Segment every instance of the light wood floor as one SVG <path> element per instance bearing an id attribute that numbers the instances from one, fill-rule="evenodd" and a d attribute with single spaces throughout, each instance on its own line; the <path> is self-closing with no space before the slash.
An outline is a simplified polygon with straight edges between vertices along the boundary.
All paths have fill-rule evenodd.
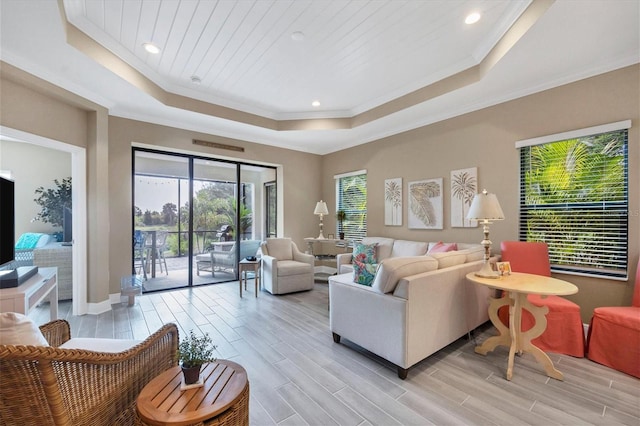
<path id="1" fill-rule="evenodd" d="M 218 347 L 218 357 L 234 360 L 246 368 L 251 385 L 250 418 L 251 425 L 430 425 L 516 425 L 525 424 L 548 425 L 640 425 L 640 380 L 584 359 L 550 354 L 556 366 L 565 376 L 564 382 L 548 378 L 530 355 L 517 358 L 512 382 L 505 380 L 507 349 L 499 348 L 485 357 L 474 353 L 473 347 L 495 331 L 487 324 L 471 340 L 461 339 L 409 370 L 408 378 L 404 381 L 397 378 L 395 369 L 386 362 L 344 340 L 342 344 L 334 344 L 330 333 L 327 307 L 328 289 L 326 284 L 316 284 L 314 291 L 275 297 L 263 291 L 255 299 L 252 281 L 240 300 L 237 282 L 139 296 L 134 307 L 114 305 L 112 311 L 96 316 L 72 317 L 70 302 L 60 304 L 60 317 L 70 321 L 73 336 L 143 339 L 166 322 L 177 322 L 181 333 L 192 329 L 210 333 Z M 48 322 L 48 305 L 30 314 L 39 323 Z"/>

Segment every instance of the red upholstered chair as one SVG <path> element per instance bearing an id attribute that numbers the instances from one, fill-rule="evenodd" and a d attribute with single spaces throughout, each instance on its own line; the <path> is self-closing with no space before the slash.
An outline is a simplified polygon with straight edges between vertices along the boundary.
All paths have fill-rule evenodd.
<path id="1" fill-rule="evenodd" d="M 591 320 L 588 336 L 588 358 L 594 361 L 631 375 L 640 378 L 640 260 L 637 265 L 632 307 L 601 307 L 594 309 L 594 314 Z"/>
<path id="2" fill-rule="evenodd" d="M 546 306 L 550 309 L 546 316 L 547 322 L 547 327 L 543 334 L 531 342 L 545 352 L 561 353 L 577 357 L 584 357 L 585 342 L 584 331 L 580 313 L 580 308 L 577 304 L 559 296 L 551 296 L 543 297 L 539 295 L 528 295 L 528 301 L 535 306 Z M 509 261 L 512 271 L 547 276 L 551 275 L 547 244 L 542 242 L 502 241 L 501 246 L 502 261 Z M 522 330 L 527 332 L 534 324 L 534 316 L 524 309 L 522 317 Z M 508 326 L 509 322 L 508 306 L 500 309 L 499 316 L 504 325 Z"/>

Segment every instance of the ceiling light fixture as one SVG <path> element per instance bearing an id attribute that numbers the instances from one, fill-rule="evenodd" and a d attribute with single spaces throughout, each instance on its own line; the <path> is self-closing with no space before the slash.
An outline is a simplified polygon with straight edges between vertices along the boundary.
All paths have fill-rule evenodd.
<path id="1" fill-rule="evenodd" d="M 479 21 L 481 17 L 480 13 L 477 12 L 473 12 L 468 15 L 467 16 L 465 19 L 465 23 L 469 25 L 473 24 Z"/>
<path id="2" fill-rule="evenodd" d="M 305 39 L 305 35 L 303 32 L 299 31 L 296 31 L 291 34 L 291 36 L 292 40 L 297 41 L 302 41 Z"/>
<path id="3" fill-rule="evenodd" d="M 196 85 L 200 85 L 201 84 L 201 80 L 198 76 L 194 75 L 195 76 L 191 76 L 191 80 L 192 84 Z"/>
<path id="4" fill-rule="evenodd" d="M 312 103 L 313 108 L 314 107 L 318 107 L 320 106 L 320 102 L 318 100 L 314 100 Z"/>
<path id="5" fill-rule="evenodd" d="M 154 44 L 149 42 L 145 43 L 143 43 L 143 46 L 147 52 L 154 54 L 158 54 L 160 52 L 160 48 Z"/>

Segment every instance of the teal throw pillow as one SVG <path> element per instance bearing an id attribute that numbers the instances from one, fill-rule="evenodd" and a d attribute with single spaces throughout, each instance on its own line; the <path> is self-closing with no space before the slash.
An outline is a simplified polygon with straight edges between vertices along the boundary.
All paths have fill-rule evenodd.
<path id="1" fill-rule="evenodd" d="M 377 264 L 376 248 L 377 244 L 373 244 L 367 245 L 368 244 L 357 243 L 354 248 L 352 255 L 354 263 L 357 261 L 362 263 L 371 264 Z"/>
<path id="2" fill-rule="evenodd" d="M 374 263 L 365 263 L 355 260 L 353 261 L 354 281 L 355 283 L 367 286 L 371 286 L 375 276 L 378 264 Z"/>

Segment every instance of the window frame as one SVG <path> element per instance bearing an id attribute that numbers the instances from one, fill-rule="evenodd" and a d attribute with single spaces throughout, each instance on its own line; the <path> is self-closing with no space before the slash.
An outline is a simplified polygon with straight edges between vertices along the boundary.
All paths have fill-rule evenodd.
<path id="1" fill-rule="evenodd" d="M 345 210 L 347 217 L 344 222 L 343 231 L 345 234 L 345 239 L 351 243 L 361 241 L 367 234 L 367 170 L 356 171 L 340 174 L 334 176 L 335 182 L 336 206 L 336 210 Z M 343 195 L 341 185 L 346 179 L 364 176 L 365 189 L 363 201 L 364 203 L 364 208 L 358 209 L 354 209 L 346 208 L 343 203 Z M 340 233 L 339 224 L 336 220 L 336 235 Z"/>
<path id="2" fill-rule="evenodd" d="M 524 241 L 545 241 L 544 236 L 539 237 L 546 232 L 549 236 L 548 241 L 552 272 L 618 280 L 627 280 L 629 265 L 629 223 L 628 219 L 629 187 L 628 175 L 629 161 L 628 157 L 630 120 L 629 120 L 516 142 L 516 148 L 520 148 L 519 205 L 519 240 Z M 597 201 L 565 200 L 544 204 L 527 202 L 527 180 L 526 176 L 527 156 L 537 146 L 558 143 L 565 143 L 574 139 L 581 140 L 603 135 L 624 131 L 622 145 L 622 195 L 613 200 L 608 199 Z M 540 226 L 535 227 L 536 214 L 539 218 L 544 214 L 552 214 L 556 218 L 560 217 L 577 218 L 576 222 L 584 225 L 584 218 L 589 216 L 598 217 L 583 234 L 589 235 L 599 231 L 599 238 L 594 240 L 592 250 L 586 251 L 582 248 L 578 255 L 573 255 L 570 262 L 564 262 L 560 259 L 567 259 L 570 251 L 560 238 L 556 238 L 548 222 L 539 221 Z M 599 230 L 594 224 L 598 220 L 602 223 Z M 581 225 L 576 225 L 569 230 L 575 232 Z M 602 244 L 611 241 L 611 246 Z M 600 241 L 600 248 L 594 241 Z M 615 231 L 610 235 L 607 231 Z M 584 262 L 585 258 L 592 259 Z"/>

